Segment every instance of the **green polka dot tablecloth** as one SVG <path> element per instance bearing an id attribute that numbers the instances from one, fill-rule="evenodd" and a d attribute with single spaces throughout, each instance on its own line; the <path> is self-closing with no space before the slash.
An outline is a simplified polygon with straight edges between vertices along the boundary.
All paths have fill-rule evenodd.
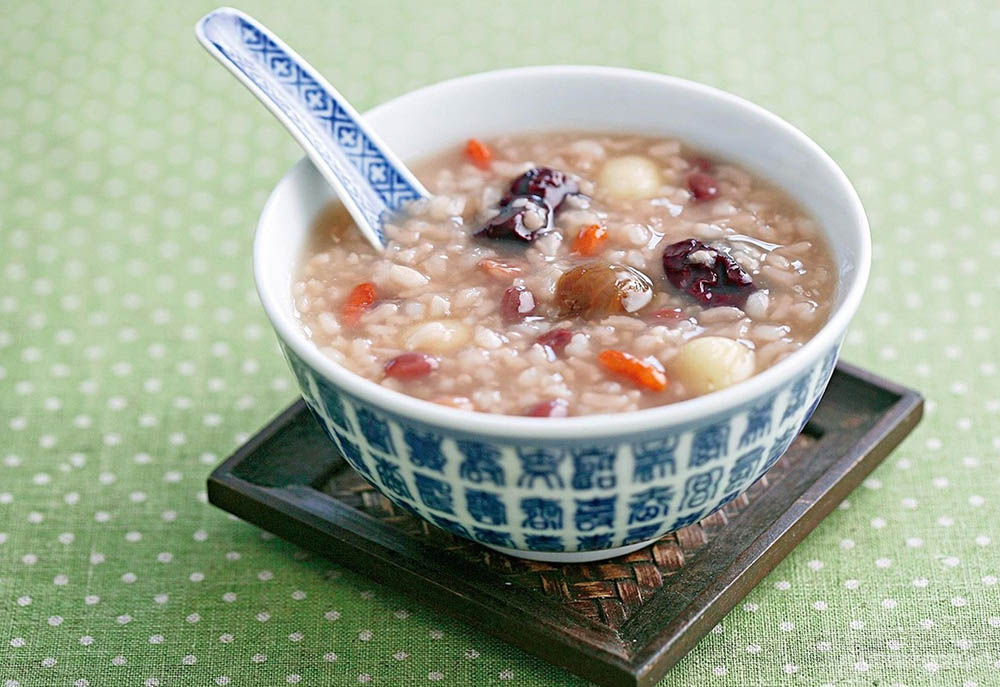
<path id="1" fill-rule="evenodd" d="M 5 1 L 0 4 L 0 680 L 3 687 L 133 685 L 584 685 L 583 681 L 367 579 L 286 544 L 207 505 L 203 484 L 210 468 L 296 395 L 251 285 L 251 231 L 267 192 L 300 152 L 270 116 L 196 44 L 191 28 L 212 2 Z M 863 197 L 874 230 L 875 258 L 869 293 L 847 339 L 845 357 L 924 391 L 928 413 L 919 430 L 668 675 L 663 685 L 940 685 L 980 687 L 1000 684 L 1000 390 L 995 304 L 1000 256 L 1000 5 L 975 1 L 703 2 L 255 2 L 240 5 L 288 40 L 361 108 L 441 78 L 498 67 L 538 63 L 606 63 L 666 72 L 722 87 L 770 108 L 810 134 L 844 167 Z"/>

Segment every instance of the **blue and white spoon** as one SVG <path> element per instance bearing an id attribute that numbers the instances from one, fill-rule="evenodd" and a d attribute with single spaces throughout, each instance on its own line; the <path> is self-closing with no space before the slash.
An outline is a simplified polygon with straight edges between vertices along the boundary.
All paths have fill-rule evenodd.
<path id="1" fill-rule="evenodd" d="M 205 48 L 252 92 L 292 134 L 333 189 L 369 242 L 380 252 L 384 245 L 383 222 L 408 202 L 428 195 L 427 191 L 369 127 L 359 113 L 310 65 L 272 33 L 251 17 L 235 9 L 223 7 L 210 12 L 195 25 L 196 35 Z"/>

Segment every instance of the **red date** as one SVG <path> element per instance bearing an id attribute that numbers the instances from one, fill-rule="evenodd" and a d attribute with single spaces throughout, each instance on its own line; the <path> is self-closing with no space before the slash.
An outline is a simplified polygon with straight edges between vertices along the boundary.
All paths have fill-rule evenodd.
<path id="1" fill-rule="evenodd" d="M 722 306 L 732 306 L 743 307 L 749 295 L 757 290 L 750 275 L 729 255 L 694 239 L 688 239 L 666 246 L 663 256 L 664 270 L 668 280 L 673 286 L 686 292 L 707 307 Z"/>

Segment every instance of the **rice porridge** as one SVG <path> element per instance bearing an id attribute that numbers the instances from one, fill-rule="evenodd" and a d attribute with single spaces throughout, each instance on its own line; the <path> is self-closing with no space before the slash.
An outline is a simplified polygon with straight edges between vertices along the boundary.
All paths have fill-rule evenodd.
<path id="1" fill-rule="evenodd" d="M 388 388 L 445 405 L 482 412 L 550 417 L 627 411 L 685 400 L 732 385 L 768 368 L 797 349 L 823 326 L 831 310 L 836 284 L 834 264 L 819 227 L 785 193 L 735 166 L 700 156 L 674 140 L 635 136 L 561 133 L 502 137 L 485 143 L 475 140 L 414 168 L 433 196 L 415 203 L 385 228 L 388 244 L 381 256 L 367 244 L 340 206 L 331 206 L 318 220 L 292 293 L 303 331 L 333 361 Z"/>

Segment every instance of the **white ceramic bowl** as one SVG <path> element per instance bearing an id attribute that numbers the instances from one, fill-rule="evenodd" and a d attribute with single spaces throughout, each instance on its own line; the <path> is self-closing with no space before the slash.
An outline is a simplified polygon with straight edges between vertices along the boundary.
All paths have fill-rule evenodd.
<path id="1" fill-rule="evenodd" d="M 315 217 L 333 194 L 306 158 L 297 163 L 277 185 L 261 214 L 254 245 L 254 271 L 260 298 L 308 403 L 337 447 L 366 478 L 395 502 L 441 527 L 515 555 L 550 561 L 586 561 L 622 554 L 710 514 L 748 487 L 777 460 L 811 414 L 831 375 L 844 333 L 861 300 L 870 269 L 870 232 L 859 198 L 842 171 L 818 145 L 780 118 L 736 96 L 699 84 L 662 75 L 604 67 L 558 66 L 515 69 L 479 74 L 435 84 L 391 100 L 368 113 L 367 119 L 402 160 L 420 159 L 476 137 L 535 131 L 608 131 L 675 137 L 713 156 L 732 161 L 778 184 L 820 222 L 834 254 L 839 278 L 832 317 L 813 339 L 780 363 L 733 387 L 680 403 L 615 415 L 538 419 L 460 411 L 407 396 L 356 375 L 328 359 L 302 333 L 295 317 L 290 288 Z"/>

